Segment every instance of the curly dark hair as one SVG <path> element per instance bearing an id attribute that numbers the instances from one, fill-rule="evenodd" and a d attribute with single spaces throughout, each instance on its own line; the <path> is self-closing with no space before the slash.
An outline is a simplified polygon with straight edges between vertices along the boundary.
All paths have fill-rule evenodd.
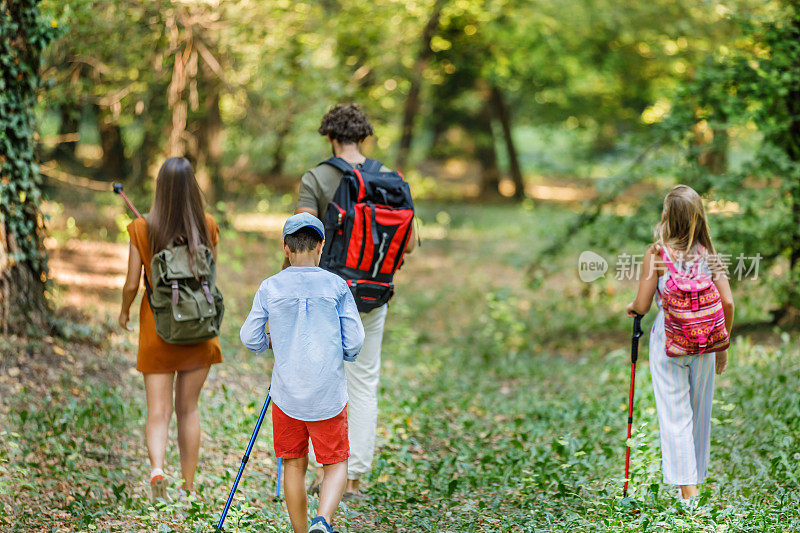
<path id="1" fill-rule="evenodd" d="M 357 143 L 362 141 L 374 133 L 374 131 L 366 116 L 357 104 L 337 104 L 326 113 L 321 122 L 318 132 L 322 135 L 327 136 L 342 143 Z"/>

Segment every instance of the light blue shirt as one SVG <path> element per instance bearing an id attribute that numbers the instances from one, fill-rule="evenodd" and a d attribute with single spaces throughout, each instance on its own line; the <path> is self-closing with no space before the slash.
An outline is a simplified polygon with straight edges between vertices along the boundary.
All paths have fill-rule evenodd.
<path id="1" fill-rule="evenodd" d="M 252 308 L 240 331 L 241 342 L 251 351 L 259 354 L 268 348 L 270 338 L 275 359 L 270 390 L 272 399 L 279 408 L 292 418 L 305 421 L 317 421 L 332 418 L 343 410 L 348 400 L 344 361 L 354 361 L 364 342 L 364 330 L 354 298 L 345 281 L 336 275 L 317 267 L 290 267 L 262 282 L 255 295 Z M 268 322 L 270 337 L 264 332 Z"/>

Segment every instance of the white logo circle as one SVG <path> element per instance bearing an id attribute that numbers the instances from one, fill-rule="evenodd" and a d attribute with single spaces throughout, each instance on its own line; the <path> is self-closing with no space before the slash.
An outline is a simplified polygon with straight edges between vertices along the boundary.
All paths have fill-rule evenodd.
<path id="1" fill-rule="evenodd" d="M 608 269 L 608 263 L 602 256 L 590 250 L 586 250 L 581 253 L 578 259 L 578 268 L 579 278 L 584 282 L 591 282 L 605 276 Z"/>

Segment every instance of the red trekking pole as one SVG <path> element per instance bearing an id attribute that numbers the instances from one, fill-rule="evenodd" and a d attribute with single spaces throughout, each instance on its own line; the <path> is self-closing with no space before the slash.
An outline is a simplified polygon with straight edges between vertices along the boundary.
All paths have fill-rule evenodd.
<path id="1" fill-rule="evenodd" d="M 142 216 L 136 208 L 131 202 L 128 198 L 123 191 L 123 185 L 120 183 L 113 183 L 113 190 L 115 193 L 120 195 L 127 205 L 133 212 L 137 218 L 142 218 Z"/>
<path id="2" fill-rule="evenodd" d="M 643 315 L 636 314 L 634 318 L 631 348 L 631 375 L 628 418 L 628 426 L 626 444 L 625 483 L 624 484 L 623 497 L 627 497 L 629 478 L 630 449 L 629 442 L 631 435 L 633 416 L 634 387 L 635 383 L 636 364 L 638 357 L 638 349 L 639 339 L 643 333 L 641 329 L 641 322 Z"/>

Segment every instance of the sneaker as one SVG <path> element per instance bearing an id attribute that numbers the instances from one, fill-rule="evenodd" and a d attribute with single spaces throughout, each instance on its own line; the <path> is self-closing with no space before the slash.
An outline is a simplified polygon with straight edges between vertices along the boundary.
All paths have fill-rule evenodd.
<path id="1" fill-rule="evenodd" d="M 308 533 L 339 533 L 334 530 L 330 524 L 328 524 L 324 517 L 320 516 L 316 516 L 312 521 L 309 528 Z"/>
<path id="2" fill-rule="evenodd" d="M 151 495 L 151 499 L 155 501 L 160 498 L 166 501 L 167 499 L 167 489 L 169 485 L 169 481 L 163 473 L 164 472 L 159 470 L 152 473 L 150 481 Z"/>
<path id="3" fill-rule="evenodd" d="M 352 503 L 358 502 L 366 499 L 367 495 L 360 491 L 354 491 L 352 492 L 347 492 L 343 493 L 342 501 Z"/>

